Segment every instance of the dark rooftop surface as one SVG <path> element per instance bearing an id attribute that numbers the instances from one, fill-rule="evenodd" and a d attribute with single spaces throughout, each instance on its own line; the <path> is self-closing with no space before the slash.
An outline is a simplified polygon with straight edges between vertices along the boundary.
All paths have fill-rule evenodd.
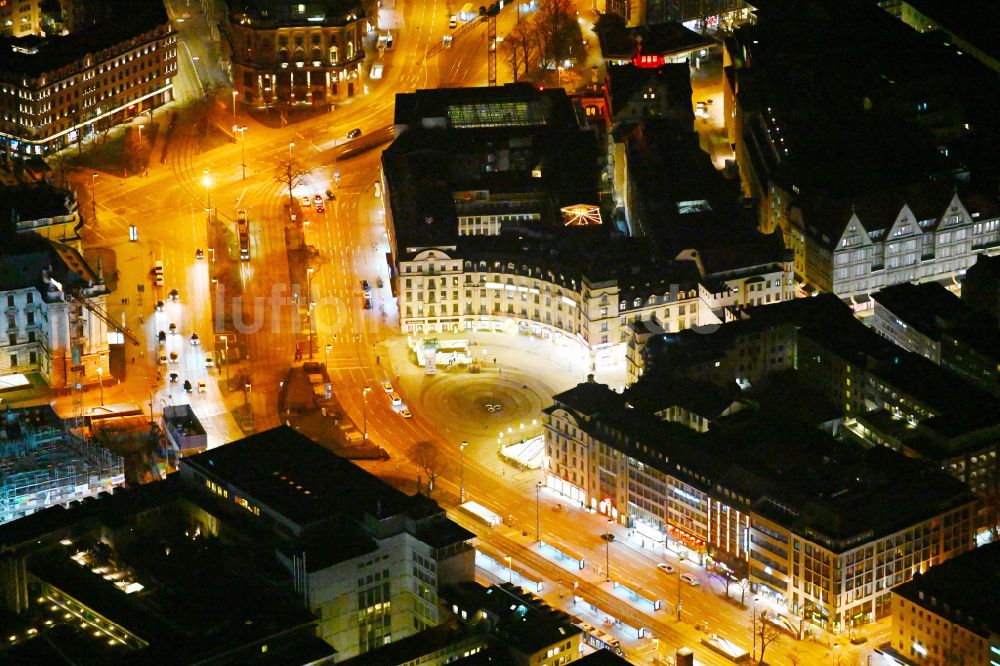
<path id="1" fill-rule="evenodd" d="M 347 15 L 359 12 L 359 3 L 348 0 L 226 0 L 230 13 L 236 15 L 246 15 L 253 24 L 263 27 L 284 26 L 301 26 L 336 25 L 345 23 Z M 299 11 L 300 5 L 305 11 Z"/>
<path id="2" fill-rule="evenodd" d="M 938 615 L 953 621 L 985 638 L 1000 632 L 1000 542 L 994 542 L 958 556 L 930 568 L 924 574 L 915 574 L 912 580 L 892 589 L 894 593 Z"/>
<path id="3" fill-rule="evenodd" d="M 707 433 L 697 433 L 677 424 L 660 421 L 649 412 L 603 385 L 587 382 L 554 397 L 555 404 L 545 410 L 549 413 L 564 406 L 582 415 L 579 426 L 587 433 L 645 463 L 712 493 L 716 483 L 750 500 L 757 510 L 835 550 L 846 548 L 852 540 L 887 534 L 973 499 L 965 485 L 919 461 L 908 459 L 882 446 L 869 450 L 833 439 L 826 432 L 792 419 L 766 415 L 763 410 L 747 409 L 715 420 Z M 650 393 L 664 383 L 649 374 L 636 385 L 651 383 Z"/>
<path id="4" fill-rule="evenodd" d="M 885 288 L 871 296 L 877 303 L 905 324 L 939 343 L 944 335 L 964 343 L 986 356 L 995 360 L 1000 360 L 1000 333 L 997 329 L 997 322 L 986 316 L 977 312 L 939 283 L 929 282 L 917 284 L 906 283 Z"/>
<path id="5" fill-rule="evenodd" d="M 411 661 L 466 640 L 472 635 L 467 629 L 451 620 L 442 624 L 424 630 L 403 639 L 341 662 L 345 666 L 384 666 L 410 663 Z"/>
<path id="6" fill-rule="evenodd" d="M 1000 17 L 995 0 L 965 0 L 958 2 L 951 0 L 905 0 L 909 5 L 938 24 L 944 30 L 948 31 L 995 60 L 1000 60 L 1000 45 L 996 38 L 1000 31 Z"/>
<path id="7" fill-rule="evenodd" d="M 548 606 L 544 601 L 525 591 L 508 583 L 486 587 L 474 582 L 468 582 L 449 586 L 442 591 L 442 598 L 457 605 L 460 609 L 475 610 L 484 609 L 496 618 L 494 633 L 499 639 L 514 649 L 529 655 L 547 646 L 553 645 L 574 635 L 581 633 L 581 629 L 570 622 L 569 616 Z"/>
<path id="8" fill-rule="evenodd" d="M 727 44 L 734 57 L 740 107 L 755 117 L 745 124 L 745 132 L 761 149 L 757 171 L 767 171 L 790 191 L 794 185 L 806 191 L 829 191 L 841 195 L 929 180 L 932 175 L 945 176 L 965 169 L 967 151 L 982 153 L 997 125 L 986 110 L 996 105 L 997 85 L 995 73 L 949 44 L 941 34 L 919 34 L 877 7 L 875 2 L 844 0 L 833 5 L 817 0 L 761 0 L 754 3 L 759 21 L 739 29 Z M 938 150 L 942 145 L 953 147 L 950 151 Z"/>
<path id="9" fill-rule="evenodd" d="M 76 209 L 72 193 L 43 184 L 32 184 L 15 186 L 0 186 L 0 224 L 11 229 L 16 229 L 16 221 L 41 219 L 68 215 Z"/>
<path id="10" fill-rule="evenodd" d="M 622 666 L 630 663 L 624 658 L 607 649 L 602 649 L 585 656 L 574 662 L 578 666 Z"/>
<path id="11" fill-rule="evenodd" d="M 34 287 L 45 297 L 49 289 L 43 282 L 43 272 L 51 267 L 51 277 L 58 281 L 65 290 L 87 286 L 95 282 L 98 276 L 77 250 L 60 242 L 47 239 L 35 232 L 15 233 L 11 230 L 0 228 L 0 290 L 10 290 Z"/>
<path id="12" fill-rule="evenodd" d="M 303 527 L 323 522 L 335 515 L 344 514 L 360 521 L 364 514 L 385 517 L 407 512 L 414 504 L 414 500 L 344 458 L 338 456 L 287 426 L 281 426 L 184 459 L 180 464 L 198 469 L 205 475 L 221 479 L 244 492 L 256 501 L 271 508 L 293 522 Z"/>
<path id="13" fill-rule="evenodd" d="M 162 25 L 170 26 L 164 5 L 158 1 L 112 0 L 87 1 L 87 26 L 64 36 L 9 38 L 0 38 L 0 79 L 51 72 L 74 62 L 86 54 L 94 54 Z M 37 49 L 37 53 L 13 52 L 14 47 Z"/>
<path id="14" fill-rule="evenodd" d="M 711 37 L 697 33 L 676 22 L 650 24 L 628 28 L 625 23 L 616 13 L 605 13 L 600 16 L 595 24 L 603 58 L 620 60 L 633 57 L 640 53 L 670 56 L 701 48 L 707 48 L 716 43 Z"/>

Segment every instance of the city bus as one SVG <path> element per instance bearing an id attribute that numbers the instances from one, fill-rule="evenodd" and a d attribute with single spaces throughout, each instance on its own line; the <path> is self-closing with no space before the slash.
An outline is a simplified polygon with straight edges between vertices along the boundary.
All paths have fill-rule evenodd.
<path id="1" fill-rule="evenodd" d="M 250 259 L 250 251 L 249 228 L 246 209 L 241 209 L 237 211 L 237 230 L 241 261 L 245 261 Z"/>

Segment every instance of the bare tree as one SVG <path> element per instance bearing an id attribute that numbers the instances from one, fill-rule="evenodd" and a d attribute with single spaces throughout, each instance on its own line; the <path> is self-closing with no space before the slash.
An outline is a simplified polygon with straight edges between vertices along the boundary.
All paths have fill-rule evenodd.
<path id="1" fill-rule="evenodd" d="M 444 461 L 436 445 L 428 441 L 421 441 L 416 443 L 410 448 L 409 455 L 414 462 L 426 475 L 428 479 L 428 497 L 433 490 L 436 479 L 443 469 Z"/>
<path id="2" fill-rule="evenodd" d="M 801 662 L 801 657 L 797 654 L 793 652 L 789 655 L 788 659 L 791 665 L 792 666 L 798 666 Z"/>
<path id="3" fill-rule="evenodd" d="M 276 170 L 275 177 L 276 181 L 286 186 L 289 199 L 289 221 L 291 221 L 292 208 L 294 201 L 293 188 L 299 184 L 302 178 L 306 173 L 294 159 L 288 159 L 280 162 Z"/>
<path id="4" fill-rule="evenodd" d="M 741 592 L 741 606 L 745 606 L 745 595 L 747 591 L 750 587 L 750 581 L 748 578 L 744 578 L 739 581 Z"/>
<path id="5" fill-rule="evenodd" d="M 783 635 L 777 626 L 771 623 L 766 621 L 767 614 L 767 610 L 763 610 L 753 617 L 753 631 L 756 643 L 760 645 L 760 654 L 757 664 L 764 664 L 764 655 L 767 647 L 779 641 Z"/>
<path id="6" fill-rule="evenodd" d="M 541 47 L 540 60 L 543 68 L 550 69 L 568 59 L 580 56 L 584 53 L 582 34 L 579 24 L 576 19 L 576 9 L 570 0 L 541 0 L 536 17 L 532 24 L 538 36 L 538 40 Z"/>
<path id="7" fill-rule="evenodd" d="M 532 70 L 538 65 L 539 53 L 537 34 L 529 22 L 526 21 L 515 26 L 502 43 L 507 61 L 511 68 L 514 82 L 518 82 L 522 77 L 527 78 Z"/>

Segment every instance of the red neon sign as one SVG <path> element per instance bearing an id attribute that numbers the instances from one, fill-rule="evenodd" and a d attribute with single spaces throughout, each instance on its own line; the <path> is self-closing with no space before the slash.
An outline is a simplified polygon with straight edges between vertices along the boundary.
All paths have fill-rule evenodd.
<path id="1" fill-rule="evenodd" d="M 662 66 L 665 62 L 662 56 L 654 54 L 637 54 L 633 60 L 633 65 L 642 68 L 654 68 Z"/>

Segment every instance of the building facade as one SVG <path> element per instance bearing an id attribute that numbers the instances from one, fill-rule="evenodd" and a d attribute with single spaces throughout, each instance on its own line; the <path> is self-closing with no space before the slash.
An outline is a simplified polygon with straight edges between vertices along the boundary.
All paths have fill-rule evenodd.
<path id="1" fill-rule="evenodd" d="M 729 442 L 747 427 L 765 429 L 780 439 L 780 426 L 740 422 L 738 430 L 729 430 L 723 418 L 719 440 L 713 440 L 714 427 L 701 433 L 643 412 L 630 402 L 628 390 L 623 397 L 597 384 L 585 384 L 555 397 L 555 404 L 545 411 L 546 486 L 583 506 L 600 511 L 687 559 L 749 580 L 754 590 L 802 618 L 836 632 L 872 621 L 890 613 L 889 588 L 973 546 L 976 499 L 957 483 L 939 473 L 931 483 L 921 471 L 890 452 L 878 452 L 870 462 L 857 452 L 839 448 L 824 436 L 799 430 L 798 436 L 827 443 L 826 458 L 821 447 L 810 453 L 796 473 L 813 479 L 812 465 L 824 465 L 827 477 L 839 477 L 842 470 L 865 477 L 877 467 L 899 467 L 884 477 L 872 472 L 870 481 L 881 488 L 875 493 L 852 486 L 850 479 L 819 483 L 808 500 L 780 479 L 757 470 L 760 448 L 739 461 L 713 449 L 712 440 Z M 901 503 L 915 487 L 936 498 L 903 517 L 849 522 L 848 517 L 862 505 L 874 507 L 890 498 Z M 798 459 L 796 451 L 785 448 L 785 455 Z M 850 495 L 850 502 L 837 501 Z"/>
<path id="2" fill-rule="evenodd" d="M 0 155 L 21 158 L 42 155 L 79 142 L 93 134 L 152 110 L 173 99 L 173 80 L 177 72 L 176 36 L 163 8 L 153 4 L 139 12 L 127 12 L 133 20 L 101 24 L 63 37 L 29 38 L 0 41 L 0 49 L 7 52 L 0 65 Z"/>
<path id="3" fill-rule="evenodd" d="M 361 77 L 364 54 L 362 40 L 371 25 L 357 4 L 347 5 L 331 2 L 301 4 L 284 2 L 276 3 L 266 11 L 251 3 L 230 3 L 225 30 L 230 49 L 233 86 L 239 100 L 253 107 L 287 107 L 301 105 L 325 108 L 365 92 Z"/>
<path id="4" fill-rule="evenodd" d="M 907 663 L 930 666 L 949 666 L 953 664 L 1000 664 L 1000 596 L 993 585 L 981 585 L 982 581 L 994 580 L 1000 571 L 1000 544 L 993 543 L 957 557 L 892 590 L 893 616 L 889 656 L 901 656 Z"/>

